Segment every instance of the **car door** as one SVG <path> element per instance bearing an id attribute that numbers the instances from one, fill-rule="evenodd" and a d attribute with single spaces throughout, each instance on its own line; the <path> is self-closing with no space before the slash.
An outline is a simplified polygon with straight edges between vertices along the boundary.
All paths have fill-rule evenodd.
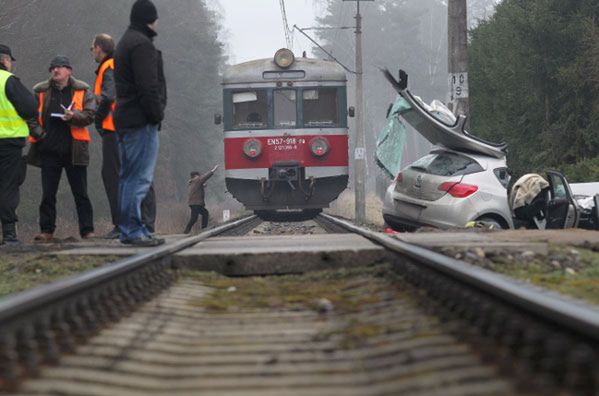
<path id="1" fill-rule="evenodd" d="M 546 229 L 560 229 L 577 227 L 580 215 L 580 210 L 574 198 L 569 185 L 564 175 L 556 171 L 547 171 L 547 179 L 550 185 L 550 198 L 547 204 L 547 218 Z"/>

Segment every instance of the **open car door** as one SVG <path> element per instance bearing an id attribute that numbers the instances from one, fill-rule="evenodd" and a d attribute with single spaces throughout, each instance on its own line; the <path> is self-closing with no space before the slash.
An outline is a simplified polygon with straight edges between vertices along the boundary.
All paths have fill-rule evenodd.
<path id="1" fill-rule="evenodd" d="M 580 217 L 580 209 L 574 198 L 568 182 L 562 173 L 555 171 L 547 171 L 547 179 L 550 185 L 550 196 L 547 204 L 546 229 L 560 229 L 577 227 Z"/>

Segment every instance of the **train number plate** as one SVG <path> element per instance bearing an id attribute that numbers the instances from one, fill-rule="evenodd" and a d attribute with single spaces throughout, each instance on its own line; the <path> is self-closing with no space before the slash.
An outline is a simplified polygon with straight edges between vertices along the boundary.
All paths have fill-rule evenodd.
<path id="1" fill-rule="evenodd" d="M 274 151 L 291 151 L 299 149 L 301 146 L 306 144 L 306 140 L 304 138 L 286 137 L 281 138 L 267 138 L 267 145 L 273 147 Z"/>

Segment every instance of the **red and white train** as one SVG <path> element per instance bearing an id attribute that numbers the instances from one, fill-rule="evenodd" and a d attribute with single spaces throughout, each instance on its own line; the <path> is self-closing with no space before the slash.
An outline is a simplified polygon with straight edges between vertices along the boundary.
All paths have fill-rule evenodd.
<path id="1" fill-rule="evenodd" d="M 223 75 L 223 106 L 225 165 L 226 186 L 229 192 L 248 209 L 261 213 L 268 213 L 280 210 L 302 210 L 314 213 L 329 205 L 346 188 L 348 180 L 348 143 L 346 77 L 344 70 L 332 61 L 294 57 L 289 49 L 280 49 L 273 58 L 250 61 L 229 67 Z"/>

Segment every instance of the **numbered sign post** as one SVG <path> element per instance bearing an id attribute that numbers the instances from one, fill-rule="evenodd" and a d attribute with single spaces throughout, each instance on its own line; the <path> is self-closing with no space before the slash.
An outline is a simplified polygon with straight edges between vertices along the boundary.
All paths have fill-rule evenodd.
<path id="1" fill-rule="evenodd" d="M 365 152 L 366 154 L 365 148 L 361 147 L 356 147 L 354 153 L 354 158 L 357 160 L 364 160 L 365 158 Z"/>
<path id="2" fill-rule="evenodd" d="M 469 97 L 468 80 L 468 72 L 462 72 L 460 73 L 450 73 L 449 77 L 450 95 L 450 102 L 460 99 L 465 99 Z"/>

